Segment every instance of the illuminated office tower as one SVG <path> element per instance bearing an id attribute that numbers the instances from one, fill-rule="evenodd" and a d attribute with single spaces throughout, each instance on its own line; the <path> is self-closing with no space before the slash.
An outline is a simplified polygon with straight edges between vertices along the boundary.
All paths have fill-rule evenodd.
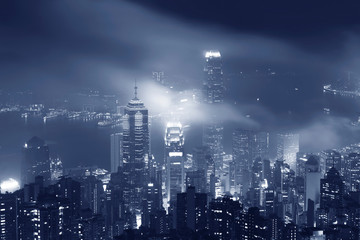
<path id="1" fill-rule="evenodd" d="M 255 136 L 255 153 L 254 157 L 259 157 L 262 159 L 268 159 L 269 157 L 269 133 L 267 132 L 257 132 Z"/>
<path id="2" fill-rule="evenodd" d="M 322 180 L 321 178 L 320 187 L 320 207 L 323 208 L 331 208 L 341 207 L 344 195 L 344 184 L 339 172 L 335 167 L 331 167 Z"/>
<path id="3" fill-rule="evenodd" d="M 350 153 L 346 158 L 346 165 L 345 178 L 347 186 L 350 191 L 355 191 L 355 192 L 360 190 L 360 154 L 356 153 Z"/>
<path id="4" fill-rule="evenodd" d="M 204 146 L 200 147 L 197 147 L 193 149 L 194 166 L 194 170 L 201 171 L 205 174 L 206 188 L 206 193 L 210 193 L 208 197 L 215 197 L 215 166 L 214 161 L 211 155 L 210 150 L 208 147 Z"/>
<path id="5" fill-rule="evenodd" d="M 204 90 L 204 101 L 211 104 L 216 103 L 223 103 L 224 99 L 224 90 L 225 90 L 224 86 L 222 66 L 222 62 L 221 55 L 219 51 L 207 51 L 205 54 L 205 59 L 206 61 L 204 69 L 205 75 L 205 80 L 203 84 Z"/>
<path id="6" fill-rule="evenodd" d="M 255 140 L 255 133 L 250 130 L 236 129 L 233 133 L 232 145 L 234 168 L 234 177 L 235 191 L 239 193 L 245 193 L 250 186 L 251 170 L 253 163 L 254 158 Z"/>
<path id="7" fill-rule="evenodd" d="M 123 166 L 123 153 L 122 149 L 123 139 L 123 134 L 121 133 L 115 133 L 110 135 L 110 141 L 111 145 L 110 149 L 111 153 L 111 172 L 113 173 L 118 171 L 118 168 Z"/>
<path id="8" fill-rule="evenodd" d="M 50 163 L 51 179 L 52 183 L 54 183 L 60 179 L 63 175 L 63 166 L 61 158 L 58 156 L 50 158 Z"/>
<path id="9" fill-rule="evenodd" d="M 177 194 L 178 193 L 184 192 L 185 184 L 184 161 L 185 163 L 184 146 L 184 139 L 182 127 L 181 123 L 168 123 L 167 125 L 165 139 L 165 152 L 166 174 L 166 191 L 167 199 L 169 203 L 176 200 Z"/>
<path id="10" fill-rule="evenodd" d="M 137 98 L 137 88 L 135 85 L 135 94 L 134 99 L 130 100 L 124 111 L 123 124 L 123 173 L 126 180 L 124 184 L 124 200 L 125 206 L 129 209 L 131 213 L 135 213 L 139 218 L 141 209 L 141 204 L 143 192 L 143 188 L 145 183 L 145 159 L 149 153 L 149 136 L 148 113 L 148 109 L 145 107 L 143 102 Z"/>
<path id="11" fill-rule="evenodd" d="M 325 168 L 321 170 L 323 170 L 326 173 L 333 167 L 341 173 L 344 166 L 342 166 L 342 157 L 340 153 L 334 150 L 325 150 L 327 151 L 322 151 L 320 154 L 320 156 L 323 162 L 324 162 Z"/>
<path id="12" fill-rule="evenodd" d="M 296 169 L 296 155 L 299 151 L 299 134 L 287 133 L 283 134 L 278 134 L 277 137 L 277 159 L 282 160 L 283 160 L 288 164 L 289 164 L 290 168 L 295 171 Z"/>
<path id="13" fill-rule="evenodd" d="M 310 155 L 311 154 L 300 152 L 297 153 L 296 166 L 296 177 L 300 177 L 304 179 L 305 179 L 306 168 L 305 170 L 305 168 L 307 160 L 308 162 L 308 158 Z"/>
<path id="14" fill-rule="evenodd" d="M 21 167 L 21 179 L 22 185 L 29 184 L 34 182 L 36 176 L 42 176 L 46 185 L 50 184 L 51 178 L 50 164 L 49 149 L 48 145 L 46 145 L 44 140 L 37 137 L 33 137 L 27 142 L 25 144 L 23 148 L 23 157 Z"/>
<path id="15" fill-rule="evenodd" d="M 206 60 L 204 69 L 205 77 L 203 84 L 203 99 L 205 103 L 215 106 L 224 102 L 224 92 L 225 90 L 223 78 L 222 64 L 221 55 L 219 51 L 207 51 L 205 55 Z M 223 143 L 223 123 L 218 115 L 214 114 L 209 116 L 208 121 L 204 124 L 203 129 L 203 145 L 209 147 L 213 158 L 214 159 L 215 167 L 217 171 L 221 170 L 222 165 Z"/>

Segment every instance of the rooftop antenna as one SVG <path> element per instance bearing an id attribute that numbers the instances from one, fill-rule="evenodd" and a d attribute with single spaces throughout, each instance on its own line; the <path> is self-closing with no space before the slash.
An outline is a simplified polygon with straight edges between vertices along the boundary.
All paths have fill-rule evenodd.
<path id="1" fill-rule="evenodd" d="M 135 99 L 137 99 L 137 91 L 138 87 L 137 86 L 137 81 L 135 78 L 135 82 L 134 91 Z"/>

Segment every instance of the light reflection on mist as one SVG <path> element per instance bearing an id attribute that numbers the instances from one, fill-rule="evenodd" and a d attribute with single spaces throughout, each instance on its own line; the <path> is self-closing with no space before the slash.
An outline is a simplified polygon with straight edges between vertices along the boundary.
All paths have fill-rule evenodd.
<path id="1" fill-rule="evenodd" d="M 66 93 L 70 90 L 87 87 L 113 91 L 120 94 L 123 105 L 133 97 L 133 87 L 135 78 L 139 79 L 139 96 L 150 110 L 152 115 L 164 114 L 176 116 L 178 112 L 190 122 L 203 122 L 211 112 L 220 113 L 224 121 L 229 121 L 248 128 L 260 128 L 265 124 L 268 129 L 276 129 L 289 123 L 274 113 L 287 99 L 274 102 L 280 98 L 276 93 L 268 101 L 276 104 L 270 105 L 272 109 L 260 105 L 242 104 L 211 107 L 197 102 L 189 101 L 183 104 L 174 104 L 175 93 L 154 83 L 149 80 L 153 71 L 164 71 L 168 76 L 185 85 L 188 90 L 201 88 L 203 77 L 203 50 L 208 49 L 219 49 L 223 55 L 225 75 L 242 71 L 244 66 L 258 66 L 279 65 L 304 71 L 310 75 L 314 73 L 323 73 L 318 77 L 301 80 L 303 90 L 314 88 L 329 80 L 337 70 L 358 69 L 359 63 L 358 33 L 346 33 L 340 49 L 345 51 L 335 57 L 326 51 L 323 55 L 313 53 L 299 47 L 289 41 L 256 34 L 234 32 L 213 26 L 184 22 L 146 9 L 132 3 L 121 1 L 88 1 L 84 0 L 51 2 L 40 0 L 36 6 L 30 3 L 25 8 L 14 5 L 14 9 L 20 10 L 21 18 L 11 21 L 12 27 L 10 32 L 5 23 L 0 23 L 0 27 L 4 30 L 4 37 L 0 39 L 0 76 L 3 86 L 8 87 L 34 88 L 43 94 Z M 302 129 L 305 145 L 311 148 L 315 133 L 319 136 L 323 133 L 330 132 L 324 143 L 318 144 L 319 148 L 330 147 L 337 143 L 343 142 L 337 134 L 348 120 L 332 124 L 323 123 L 319 120 L 313 123 L 314 112 L 302 112 L 308 116 L 307 126 L 297 119 L 292 119 L 294 125 Z M 251 86 L 243 91 L 253 88 L 269 91 L 286 85 L 291 79 L 283 78 L 270 85 L 250 82 Z M 310 103 L 317 101 L 318 95 L 309 100 L 309 95 L 304 94 L 303 99 Z M 233 100 L 238 97 L 240 89 L 233 93 Z M 29 26 L 37 26 L 37 31 L 29 31 Z M 249 114 L 250 118 L 244 117 Z M 249 96 L 255 98 L 259 96 Z"/>
<path id="2" fill-rule="evenodd" d="M 145 81 L 140 83 L 139 88 L 139 96 L 144 102 L 149 109 L 151 115 L 160 117 L 165 121 L 179 120 L 185 124 L 208 122 L 209 116 L 216 115 L 225 123 L 234 122 L 247 128 L 252 127 L 258 127 L 258 123 L 251 119 L 246 117 L 243 113 L 229 104 L 213 105 L 206 104 L 201 101 L 201 89 L 189 89 L 178 92 L 151 81 Z M 237 107 L 241 109 L 241 106 Z"/>

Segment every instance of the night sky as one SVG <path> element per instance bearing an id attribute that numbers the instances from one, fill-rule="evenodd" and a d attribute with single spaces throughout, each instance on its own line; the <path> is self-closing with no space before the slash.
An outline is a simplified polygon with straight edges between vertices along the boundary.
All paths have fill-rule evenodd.
<path id="1" fill-rule="evenodd" d="M 249 62 L 256 66 L 265 63 L 271 65 L 286 63 L 292 67 L 317 67 L 318 71 L 329 69 L 337 71 L 348 70 L 355 71 L 358 63 L 358 50 L 359 16 L 360 4 L 355 1 L 318 1 L 314 2 L 302 1 L 295 3 L 287 1 L 169 1 L 163 0 L 145 1 L 90 1 L 86 0 L 74 1 L 11 1 L 6 0 L 1 2 L 0 15 L 0 75 L 2 87 L 31 88 L 44 88 L 49 91 L 56 86 L 66 89 L 86 85 L 111 89 L 115 85 L 121 88 L 119 82 L 146 76 L 152 71 L 158 69 L 186 78 L 198 79 L 201 72 L 201 54 L 204 49 L 212 48 L 221 49 L 225 60 L 240 67 Z"/>

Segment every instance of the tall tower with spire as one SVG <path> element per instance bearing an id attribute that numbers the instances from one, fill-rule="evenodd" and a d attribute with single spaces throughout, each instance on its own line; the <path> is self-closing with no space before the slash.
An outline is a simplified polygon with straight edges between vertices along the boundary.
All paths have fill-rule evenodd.
<path id="1" fill-rule="evenodd" d="M 137 215 L 141 212 L 141 203 L 143 191 L 143 187 L 145 180 L 145 160 L 149 154 L 149 133 L 148 110 L 140 99 L 138 99 L 137 86 L 135 81 L 134 94 L 134 98 L 130 100 L 125 109 L 123 121 L 123 159 L 124 187 L 124 201 L 125 205 L 130 212 Z"/>

